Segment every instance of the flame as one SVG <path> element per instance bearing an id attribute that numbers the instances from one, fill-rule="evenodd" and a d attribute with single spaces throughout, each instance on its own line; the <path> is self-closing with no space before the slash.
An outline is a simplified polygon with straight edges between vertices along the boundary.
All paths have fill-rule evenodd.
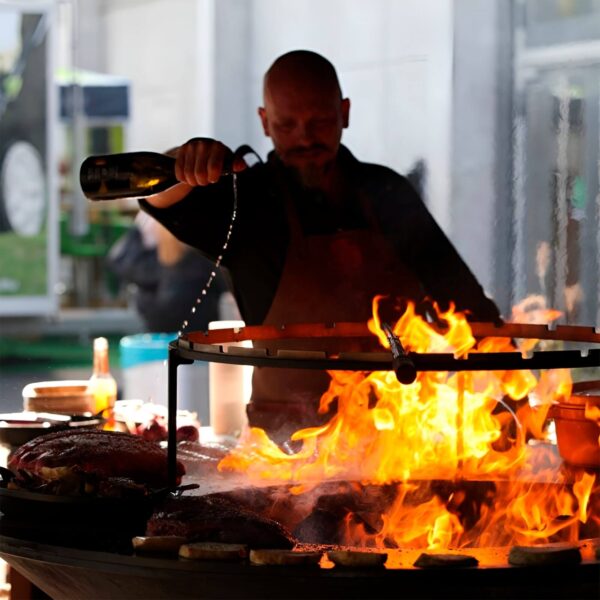
<path id="1" fill-rule="evenodd" d="M 595 422 L 600 428 L 600 407 L 597 406 L 590 403 L 586 403 L 584 410 L 584 414 L 585 418 Z M 598 438 L 598 444 L 600 448 L 600 434 Z"/>
<path id="2" fill-rule="evenodd" d="M 511 319 L 514 322 L 530 324 L 546 324 L 556 320 L 563 315 L 559 310 L 547 308 L 545 296 L 539 295 L 530 295 L 513 307 Z M 523 353 L 527 353 L 535 347 L 538 341 L 534 339 L 519 340 L 519 348 Z"/>
<path id="3" fill-rule="evenodd" d="M 584 524 L 587 520 L 587 507 L 595 480 L 594 476 L 586 472 L 582 474 L 581 473 L 573 486 L 573 493 L 577 498 L 579 505 L 579 509 L 578 513 L 579 519 Z"/>
<path id="4" fill-rule="evenodd" d="M 568 369 L 550 370 L 537 377 L 531 371 L 419 372 L 413 384 L 401 385 L 392 371 L 363 373 L 332 370 L 329 388 L 321 397 L 319 410 L 325 413 L 336 400 L 337 412 L 326 425 L 296 431 L 291 439 L 302 444 L 297 454 L 287 454 L 260 429 L 251 427 L 232 451 L 219 463 L 219 470 L 243 472 L 252 482 L 292 483 L 291 492 L 299 495 L 330 479 L 358 481 L 365 485 L 396 484 L 396 496 L 370 528 L 350 511 L 344 521 L 343 536 L 347 544 L 382 547 L 397 546 L 435 549 L 555 541 L 572 534 L 588 518 L 588 501 L 595 484 L 595 476 L 585 474 L 574 482 L 557 481 L 561 461 L 552 451 L 536 453 L 536 464 L 527 439 L 545 440 L 548 408 L 571 393 L 571 379 Z M 452 352 L 459 359 L 471 353 L 518 351 L 509 338 L 475 339 L 465 315 L 452 306 L 443 313 L 436 305 L 437 321 L 432 324 L 417 314 L 411 303 L 392 329 L 406 350 L 422 353 Z M 378 314 L 379 297 L 375 297 L 368 327 L 384 348 L 390 346 Z M 515 314 L 522 316 L 534 306 L 527 320 L 554 319 L 558 313 L 540 309 L 538 300 L 519 307 Z M 440 493 L 434 482 L 452 482 L 451 494 Z M 483 496 L 473 499 L 475 487 L 466 485 L 471 481 L 484 488 Z"/>

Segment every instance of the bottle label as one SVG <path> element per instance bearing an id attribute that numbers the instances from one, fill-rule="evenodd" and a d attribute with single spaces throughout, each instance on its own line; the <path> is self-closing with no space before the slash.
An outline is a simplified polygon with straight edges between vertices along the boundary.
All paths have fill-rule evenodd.
<path id="1" fill-rule="evenodd" d="M 116 381 L 110 376 L 104 379 L 102 378 L 92 378 L 91 384 L 95 407 L 94 409 L 96 414 L 104 413 L 105 418 L 109 417 L 112 413 L 115 404 L 117 393 L 117 388 Z"/>
<path id="2" fill-rule="evenodd" d="M 88 167 L 86 177 L 88 181 L 101 181 L 106 179 L 124 181 L 128 181 L 129 177 L 129 173 L 120 174 L 118 166 L 104 167 L 106 166 L 97 166 L 93 167 Z"/>

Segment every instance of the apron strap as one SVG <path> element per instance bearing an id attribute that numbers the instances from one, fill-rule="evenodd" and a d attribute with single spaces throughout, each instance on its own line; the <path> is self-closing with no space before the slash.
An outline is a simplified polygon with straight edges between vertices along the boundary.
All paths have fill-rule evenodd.
<path id="1" fill-rule="evenodd" d="M 233 153 L 233 159 L 241 158 L 245 158 L 249 154 L 253 154 L 257 158 L 259 163 L 264 164 L 263 160 L 260 156 L 252 147 L 247 144 L 243 144 L 238 147 Z"/>

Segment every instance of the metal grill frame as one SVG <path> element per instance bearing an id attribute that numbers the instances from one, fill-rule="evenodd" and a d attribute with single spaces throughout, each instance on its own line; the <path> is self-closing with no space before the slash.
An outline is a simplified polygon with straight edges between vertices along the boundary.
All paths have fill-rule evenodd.
<path id="1" fill-rule="evenodd" d="M 252 326 L 237 328 L 190 332 L 169 343 L 168 356 L 168 461 L 170 487 L 176 488 L 176 459 L 177 369 L 179 365 L 202 361 L 266 367 L 326 370 L 382 371 L 393 370 L 393 357 L 391 352 L 353 352 L 330 354 L 326 352 L 287 349 L 270 352 L 266 349 L 258 349 L 228 345 L 237 342 L 260 340 L 329 339 L 357 338 L 374 339 L 365 322 L 320 324 L 309 323 L 274 326 Z M 407 353 L 417 371 L 431 371 L 454 372 L 463 371 L 538 370 L 542 369 L 600 367 L 600 346 L 600 332 L 595 327 L 538 325 L 513 323 L 471 323 L 470 328 L 475 339 L 490 337 L 517 339 L 531 339 L 573 342 L 584 345 L 581 349 L 537 351 L 525 356 L 520 351 L 485 353 L 472 352 L 460 357 L 450 353 Z M 431 324 L 433 329 L 443 333 L 442 329 Z"/>

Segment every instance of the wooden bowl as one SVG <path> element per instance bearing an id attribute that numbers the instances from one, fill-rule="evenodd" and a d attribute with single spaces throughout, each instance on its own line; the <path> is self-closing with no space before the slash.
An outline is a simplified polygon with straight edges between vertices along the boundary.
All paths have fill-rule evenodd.
<path id="1" fill-rule="evenodd" d="M 61 380 L 30 383 L 24 387 L 22 393 L 24 411 L 46 412 L 70 415 L 76 415 L 95 412 L 94 398 L 87 380 Z"/>

